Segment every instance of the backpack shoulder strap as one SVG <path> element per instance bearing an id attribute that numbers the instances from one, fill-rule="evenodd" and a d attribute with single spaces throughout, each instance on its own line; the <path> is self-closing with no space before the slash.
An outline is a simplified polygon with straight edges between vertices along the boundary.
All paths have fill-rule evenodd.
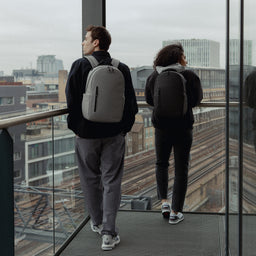
<path id="1" fill-rule="evenodd" d="M 119 60 L 113 58 L 111 62 L 111 63 L 114 67 L 118 68 L 118 66 L 120 62 Z"/>
<path id="2" fill-rule="evenodd" d="M 86 58 L 89 62 L 91 64 L 92 68 L 96 68 L 94 67 L 98 66 L 98 64 L 99 64 L 97 60 L 94 56 L 90 55 L 86 56 L 83 57 Z"/>

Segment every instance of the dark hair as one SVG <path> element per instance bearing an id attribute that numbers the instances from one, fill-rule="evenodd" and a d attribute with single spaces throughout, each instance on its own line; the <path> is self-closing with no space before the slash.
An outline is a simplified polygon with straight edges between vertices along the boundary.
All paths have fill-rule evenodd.
<path id="1" fill-rule="evenodd" d="M 160 66 L 166 67 L 166 66 L 177 63 L 180 61 L 182 54 L 184 54 L 184 50 L 181 44 L 179 43 L 175 44 L 168 45 L 161 49 L 158 53 L 155 58 L 153 67 Z"/>
<path id="2" fill-rule="evenodd" d="M 105 27 L 101 26 L 97 26 L 89 25 L 86 29 L 87 32 L 91 32 L 92 41 L 96 40 L 97 38 L 99 41 L 99 46 L 100 50 L 104 50 L 106 51 L 108 50 L 111 43 L 111 36 L 110 34 Z"/>

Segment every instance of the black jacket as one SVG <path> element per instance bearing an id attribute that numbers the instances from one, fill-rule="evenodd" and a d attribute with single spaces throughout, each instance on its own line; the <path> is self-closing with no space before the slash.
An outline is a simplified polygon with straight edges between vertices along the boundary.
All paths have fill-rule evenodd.
<path id="1" fill-rule="evenodd" d="M 175 130 L 186 129 L 193 129 L 194 118 L 192 108 L 196 106 L 202 101 L 203 95 L 202 89 L 199 77 L 191 70 L 185 70 L 180 72 L 186 80 L 186 88 L 188 104 L 188 110 L 186 114 L 185 114 L 183 118 L 169 119 L 158 119 L 154 114 L 154 109 L 152 115 L 152 122 L 155 128 L 164 129 L 171 129 Z M 158 72 L 155 70 L 147 79 L 145 91 L 146 101 L 149 105 L 154 106 L 154 101 L 153 103 L 154 95 L 154 89 L 156 77 L 158 76 Z"/>
<path id="2" fill-rule="evenodd" d="M 77 136 L 84 138 L 98 138 L 111 137 L 116 135 L 120 133 L 126 133 L 131 130 L 133 124 L 135 120 L 135 115 L 138 111 L 135 93 L 133 87 L 129 68 L 124 64 L 120 62 L 118 69 L 123 73 L 125 81 L 125 101 L 124 112 L 122 120 L 118 123 L 104 123 L 92 122 L 88 120 L 83 117 L 81 107 L 83 95 L 85 88 L 87 77 L 89 72 L 92 68 L 89 62 L 86 58 L 80 58 L 73 63 L 69 74 L 66 86 L 66 93 L 67 105 L 69 112 L 67 119 L 68 124 L 68 128 L 72 130 Z M 100 64 L 111 64 L 111 57 L 109 53 L 105 51 L 98 51 L 91 54 L 96 58 Z M 112 113 L 106 113 L 107 115 Z"/>

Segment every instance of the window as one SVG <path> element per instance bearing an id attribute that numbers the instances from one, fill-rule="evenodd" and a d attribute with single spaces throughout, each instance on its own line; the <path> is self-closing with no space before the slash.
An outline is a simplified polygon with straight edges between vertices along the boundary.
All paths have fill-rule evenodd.
<path id="1" fill-rule="evenodd" d="M 147 127 L 148 127 L 148 122 L 147 118 L 144 118 L 144 126 Z"/>
<path id="2" fill-rule="evenodd" d="M 15 143 L 16 138 L 15 134 L 10 133 L 11 138 L 12 136 L 13 143 Z"/>
<path id="3" fill-rule="evenodd" d="M 21 170 L 14 170 L 14 178 L 18 178 L 21 177 Z"/>
<path id="4" fill-rule="evenodd" d="M 154 136 L 153 135 L 153 128 L 150 128 L 150 137 Z"/>
<path id="5" fill-rule="evenodd" d="M 14 152 L 14 156 L 12 157 L 14 157 L 14 161 L 22 159 L 21 158 L 21 152 Z"/>
<path id="6" fill-rule="evenodd" d="M 25 141 L 26 139 L 26 134 L 22 133 L 21 135 L 20 133 L 20 139 L 21 141 Z"/>
<path id="7" fill-rule="evenodd" d="M 26 97 L 22 96 L 20 98 L 20 104 L 25 104 L 25 98 Z"/>
<path id="8" fill-rule="evenodd" d="M 14 103 L 14 97 L 0 97 L 0 105 L 2 106 L 9 105 L 13 105 Z"/>

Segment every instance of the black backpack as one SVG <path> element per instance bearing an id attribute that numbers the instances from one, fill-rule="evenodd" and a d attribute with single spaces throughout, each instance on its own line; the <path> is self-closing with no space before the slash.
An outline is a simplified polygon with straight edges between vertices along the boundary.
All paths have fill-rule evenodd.
<path id="1" fill-rule="evenodd" d="M 160 118 L 182 118 L 186 114 L 187 110 L 187 105 L 186 80 L 182 74 L 176 71 L 172 70 L 165 70 L 160 73 L 157 77 L 155 81 L 154 94 L 154 113 L 155 117 Z"/>

